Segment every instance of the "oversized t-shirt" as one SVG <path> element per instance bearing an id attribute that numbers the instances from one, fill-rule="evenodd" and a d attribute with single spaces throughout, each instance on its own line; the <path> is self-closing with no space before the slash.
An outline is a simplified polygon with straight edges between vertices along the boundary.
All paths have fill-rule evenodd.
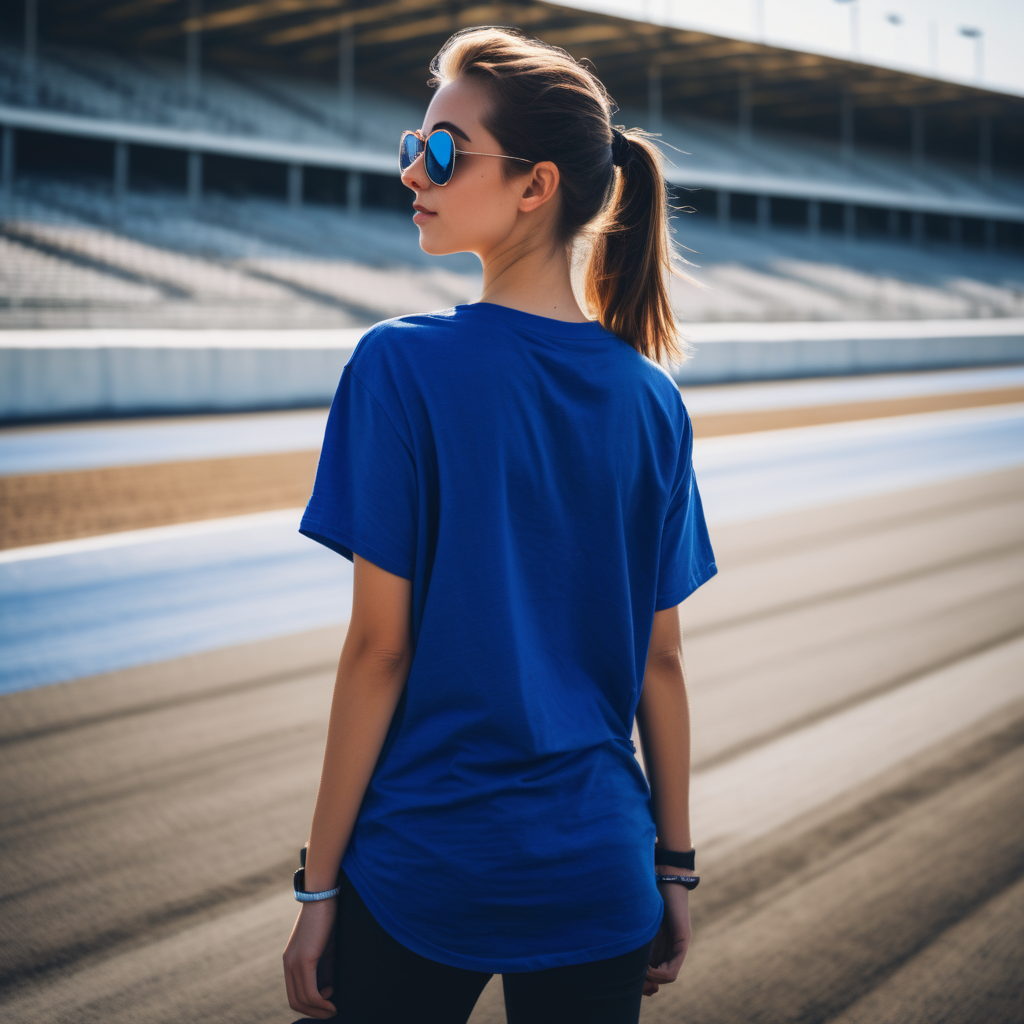
<path id="1" fill-rule="evenodd" d="M 654 830 L 649 789 L 630 741 L 655 611 L 677 605 L 716 571 L 691 462 L 692 428 L 677 388 L 666 371 L 595 322 L 571 323 L 482 302 L 382 321 L 364 333 L 343 373 L 329 416 L 315 483 L 300 529 L 350 559 L 354 553 L 412 582 L 413 660 L 406 685 L 366 792 L 342 866 L 375 918 L 400 943 L 426 957 L 452 966 L 501 973 L 536 970 L 617 956 L 647 942 L 658 930 L 664 906 L 653 879 Z"/>

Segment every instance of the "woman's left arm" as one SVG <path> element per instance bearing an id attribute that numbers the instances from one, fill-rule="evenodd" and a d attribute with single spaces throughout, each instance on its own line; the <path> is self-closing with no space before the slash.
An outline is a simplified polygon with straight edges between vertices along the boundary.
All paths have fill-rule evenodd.
<path id="1" fill-rule="evenodd" d="M 658 843 L 662 848 L 678 851 L 691 850 L 689 810 L 690 756 L 690 717 L 678 606 L 655 612 L 644 678 L 636 715 L 651 793 L 651 803 Z M 673 883 L 659 886 L 665 906 L 665 913 L 652 950 L 652 961 L 643 990 L 645 995 L 654 995 L 661 985 L 675 981 L 690 944 L 689 895 L 687 890 Z M 656 873 L 693 874 L 685 869 L 655 868 Z"/>
<path id="2" fill-rule="evenodd" d="M 306 855 L 305 890 L 313 892 L 333 888 L 361 804 L 410 669 L 413 652 L 411 628 L 411 582 L 355 555 L 353 610 L 342 651 L 332 701 L 322 771 Z M 326 998 L 334 990 L 317 988 L 316 968 L 330 937 L 336 913 L 336 898 L 302 904 L 283 956 L 286 986 L 291 1009 L 322 1020 L 335 1015 L 335 1006 Z"/>

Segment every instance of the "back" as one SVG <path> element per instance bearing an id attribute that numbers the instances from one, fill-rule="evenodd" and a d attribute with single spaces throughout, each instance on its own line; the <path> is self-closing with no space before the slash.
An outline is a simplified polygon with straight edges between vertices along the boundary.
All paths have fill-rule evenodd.
<path id="1" fill-rule="evenodd" d="M 660 922 L 662 902 L 652 881 L 653 828 L 647 788 L 630 740 L 654 612 L 678 603 L 716 571 L 690 463 L 692 432 L 677 389 L 667 373 L 596 323 L 567 323 L 484 302 L 381 322 L 365 334 L 343 374 L 330 416 L 316 484 L 300 529 L 350 558 L 353 552 L 412 581 L 415 654 L 408 682 L 359 815 L 343 867 L 380 923 L 407 948 L 453 966 L 497 972 L 533 970 L 619 955 L 649 940 Z"/>

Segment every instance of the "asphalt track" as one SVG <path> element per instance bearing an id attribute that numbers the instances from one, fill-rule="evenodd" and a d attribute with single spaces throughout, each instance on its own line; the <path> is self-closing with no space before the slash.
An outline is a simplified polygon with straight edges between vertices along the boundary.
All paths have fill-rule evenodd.
<path id="1" fill-rule="evenodd" d="M 713 528 L 723 572 L 683 606 L 695 733 L 694 818 L 703 882 L 693 899 L 697 937 L 680 981 L 644 1003 L 644 1022 L 1012 1022 L 1024 1015 L 1024 468 L 1017 467 Z M 296 909 L 287 887 L 315 794 L 340 626 L 6 695 L 0 706 L 0 812 L 5 870 L 0 948 L 0 1016 L 12 1022 L 291 1022 L 281 986 L 279 956 Z M 474 1011 L 474 1024 L 503 1020 L 497 979 Z"/>
<path id="2" fill-rule="evenodd" d="M 953 1024 L 1024 1021 L 1024 407 L 1006 405 L 700 440 L 694 455 L 722 572 L 682 606 L 694 723 L 693 819 L 703 881 L 693 898 L 696 940 L 680 981 L 645 1002 L 643 1021 Z M 348 609 L 347 562 L 295 534 L 294 510 L 0 551 L 1 675 L 10 692 L 0 698 L 0 1019 L 13 1022 L 290 1022 L 278 959 L 296 910 L 287 888 L 315 795 L 333 674 Z M 859 381 L 732 388 L 729 403 L 707 413 L 778 407 L 776 387 L 790 389 L 789 406 L 879 398 Z M 497 978 L 481 997 L 472 1024 L 504 1021 Z M 122 460 L 133 430 L 95 427 L 116 449 Z M 225 431 L 254 454 L 253 428 L 263 417 Z M 164 458 L 188 434 L 195 446 L 202 433 L 165 432 Z M 313 426 L 297 418 L 285 433 L 291 446 Z M 84 666 L 132 666 L 82 678 Z M 993 370 L 990 391 L 1017 383 Z M 964 392 L 965 383 L 948 374 L 948 393 Z"/>
<path id="3" fill-rule="evenodd" d="M 7 550 L 78 538 L 290 508 L 304 503 L 312 485 L 327 410 L 111 422 L 83 425 L 0 429 L 0 549 Z M 947 371 L 862 378 L 737 385 L 683 390 L 698 440 L 726 436 L 958 410 L 1000 407 L 1024 401 L 1024 369 L 1017 366 L 982 370 Z"/>
<path id="4" fill-rule="evenodd" d="M 297 534 L 297 509 L 0 551 L 0 693 L 335 623 L 348 617 L 351 564 Z M 695 444 L 694 461 L 708 519 L 713 525 L 730 523 L 1024 464 L 1024 405 L 1009 405 L 702 439 Z"/>
<path id="5" fill-rule="evenodd" d="M 84 424 L 16 427 L 0 430 L 0 476 L 54 472 L 287 452 L 321 447 L 327 410 L 317 410 L 141 420 Z M 995 368 L 815 379 L 797 381 L 682 388 L 684 400 L 693 417 L 729 415 L 895 401 L 952 395 L 1010 391 L 1024 389 L 1024 367 L 1011 366 Z M 975 398 L 968 405 L 981 404 Z"/>

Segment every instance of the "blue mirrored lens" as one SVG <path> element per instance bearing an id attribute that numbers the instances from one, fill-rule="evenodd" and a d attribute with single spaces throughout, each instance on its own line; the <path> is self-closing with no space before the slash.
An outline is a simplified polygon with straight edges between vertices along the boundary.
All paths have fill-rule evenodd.
<path id="1" fill-rule="evenodd" d="M 427 174 L 433 183 L 441 185 L 449 181 L 453 173 L 455 156 L 455 148 L 453 140 L 445 131 L 438 131 L 430 136 L 427 142 L 425 160 Z"/>
<path id="2" fill-rule="evenodd" d="M 413 163 L 417 158 L 421 150 L 422 144 L 420 140 L 414 135 L 408 135 L 403 138 L 400 148 L 400 168 L 403 171 Z"/>

